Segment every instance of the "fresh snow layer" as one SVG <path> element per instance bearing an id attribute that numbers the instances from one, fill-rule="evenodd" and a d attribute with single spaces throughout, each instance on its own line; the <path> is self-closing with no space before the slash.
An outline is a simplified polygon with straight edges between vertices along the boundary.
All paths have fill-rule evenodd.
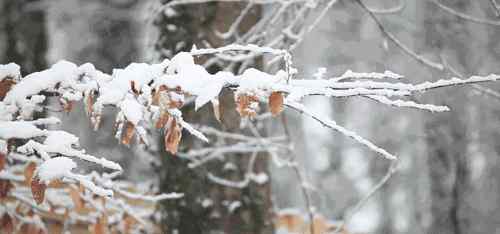
<path id="1" fill-rule="evenodd" d="M 10 64 L 1 65 L 0 63 L 0 81 L 8 77 L 12 78 L 16 80 L 21 76 L 20 71 L 20 66 L 14 63 L 8 63 Z"/>
<path id="2" fill-rule="evenodd" d="M 37 174 L 40 180 L 41 181 L 47 183 L 52 180 L 61 178 L 69 174 L 72 169 L 76 168 L 76 163 L 72 159 L 65 157 L 56 157 L 47 160 L 39 166 L 37 170 Z"/>
<path id="3" fill-rule="evenodd" d="M 67 86 L 69 81 L 72 79 L 76 79 L 77 66 L 70 62 L 64 60 L 55 64 L 50 68 L 46 70 L 38 72 L 33 73 L 23 78 L 20 83 L 14 86 L 7 94 L 4 100 L 5 103 L 12 104 L 22 105 L 23 101 L 29 96 L 37 94 L 42 91 L 48 89 L 52 88 L 56 86 L 56 84 L 60 83 L 62 87 Z"/>
<path id="4" fill-rule="evenodd" d="M 32 124 L 28 122 L 22 121 L 0 121 L 0 138 L 3 139 L 8 139 L 15 138 L 26 139 L 41 136 L 47 135 L 47 131 L 38 128 Z"/>

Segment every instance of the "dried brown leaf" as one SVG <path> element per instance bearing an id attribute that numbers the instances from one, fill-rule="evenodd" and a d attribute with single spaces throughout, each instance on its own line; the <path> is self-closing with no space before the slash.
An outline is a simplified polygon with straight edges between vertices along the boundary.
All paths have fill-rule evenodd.
<path id="1" fill-rule="evenodd" d="M 280 92 L 272 92 L 269 98 L 269 107 L 271 112 L 273 116 L 277 116 L 283 111 L 283 107 L 284 99 L 283 94 Z"/>
<path id="2" fill-rule="evenodd" d="M 10 90 L 12 86 L 16 84 L 16 83 L 13 79 L 9 78 L 5 78 L 1 81 L 0 82 L 0 101 L 2 101 L 6 95 Z"/>
<path id="3" fill-rule="evenodd" d="M 218 99 L 216 99 L 211 101 L 213 109 L 213 111 L 214 115 L 218 122 L 221 122 L 221 110 L 222 106 L 220 104 Z"/>
<path id="4" fill-rule="evenodd" d="M 158 129 L 163 128 L 168 121 L 170 117 L 171 116 L 167 113 L 169 112 L 163 111 L 157 121 L 155 125 L 156 128 Z"/>
<path id="5" fill-rule="evenodd" d="M 303 233 L 305 225 L 306 225 L 304 220 L 301 215 L 295 214 L 282 214 L 284 215 L 279 215 L 277 218 L 277 222 L 276 227 L 279 228 L 283 228 L 287 230 L 292 233 Z"/>
<path id="6" fill-rule="evenodd" d="M 165 149 L 169 152 L 173 154 L 176 154 L 178 150 L 178 146 L 180 142 L 182 135 L 182 130 L 180 126 L 177 123 L 175 119 L 172 119 L 171 123 L 169 127 L 165 136 Z"/>
<path id="7" fill-rule="evenodd" d="M 13 187 L 13 184 L 8 180 L 0 180 L 0 200 L 2 200 L 6 198 L 9 192 Z"/>
<path id="8" fill-rule="evenodd" d="M 107 234 L 108 232 L 107 218 L 104 214 L 103 216 L 99 217 L 96 222 L 93 226 L 93 234 Z"/>
<path id="9" fill-rule="evenodd" d="M 80 195 L 80 194 L 79 190 L 72 187 L 69 187 L 69 193 L 72 200 L 74 204 L 75 211 L 78 213 L 82 213 L 84 206 L 84 201 Z"/>
<path id="10" fill-rule="evenodd" d="M 127 234 L 131 233 L 133 226 L 137 223 L 136 219 L 129 215 L 125 215 L 124 222 L 124 233 Z"/>
<path id="11" fill-rule="evenodd" d="M 135 127 L 133 123 L 129 121 L 127 121 L 124 128 L 125 130 L 122 139 L 122 144 L 127 145 L 129 145 L 135 133 Z"/>
<path id="12" fill-rule="evenodd" d="M 37 176 L 36 176 L 32 179 L 31 183 L 31 187 L 32 195 L 37 204 L 39 204 L 43 203 L 44 199 L 45 191 L 47 187 L 47 185 L 43 183 L 42 184 Z"/>
<path id="13" fill-rule="evenodd" d="M 95 98 L 93 92 L 89 92 L 87 96 L 86 97 L 86 108 L 87 114 L 88 116 L 92 116 L 93 111 L 94 99 Z"/>
<path id="14" fill-rule="evenodd" d="M 24 171 L 25 183 L 26 185 L 30 185 L 35 171 L 37 166 L 35 162 L 31 162 L 25 167 Z"/>
<path id="15" fill-rule="evenodd" d="M 5 212 L 1 219 L 0 225 L 1 224 L 2 233 L 11 234 L 14 232 L 14 221 L 10 215 L 6 212 Z"/>
<path id="16" fill-rule="evenodd" d="M 236 97 L 237 110 L 241 117 L 255 117 L 257 113 L 255 107 L 258 106 L 258 99 L 256 96 L 252 95 L 241 94 Z"/>
<path id="17" fill-rule="evenodd" d="M 1 171 L 5 168 L 6 162 L 6 155 L 0 152 L 0 171 Z"/>

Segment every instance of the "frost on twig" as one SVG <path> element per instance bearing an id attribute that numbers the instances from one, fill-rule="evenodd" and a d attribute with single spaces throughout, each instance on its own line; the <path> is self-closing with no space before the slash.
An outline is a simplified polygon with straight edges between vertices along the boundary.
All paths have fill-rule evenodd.
<path id="1" fill-rule="evenodd" d="M 407 107 L 435 112 L 448 111 L 448 107 L 417 103 L 409 100 L 410 96 L 441 88 L 500 80 L 499 75 L 475 76 L 464 79 L 455 78 L 417 84 L 406 83 L 401 80 L 402 76 L 392 72 L 372 73 L 348 71 L 341 76 L 323 79 L 324 74 L 314 79 L 292 79 L 291 56 L 286 51 L 247 45 L 232 45 L 218 49 L 193 49 L 190 53 L 182 52 L 157 64 L 134 63 L 122 69 L 115 69 L 111 75 L 99 71 L 91 64 L 78 65 L 65 61 L 58 62 L 49 69 L 29 75 L 23 78 L 17 75 L 17 66 L 9 65 L 0 75 L 13 77 L 16 82 L 8 84 L 5 95 L 0 103 L 0 158 L 10 157 L 0 170 L 0 180 L 5 191 L 1 191 L 2 196 L 14 197 L 16 202 L 33 207 L 39 217 L 48 212 L 100 226 L 104 216 L 108 223 L 118 224 L 130 220 L 146 229 L 151 227 L 145 219 L 155 213 L 151 207 L 137 207 L 127 204 L 127 200 L 140 200 L 152 203 L 167 199 L 179 199 L 183 194 L 154 194 L 116 186 L 115 177 L 121 173 L 122 168 L 117 163 L 90 155 L 78 147 L 78 137 L 65 131 L 44 129 L 45 125 L 56 125 L 61 122 L 57 118 L 33 119 L 35 113 L 41 110 L 47 97 L 58 97 L 64 110 L 71 111 L 74 104 L 83 100 L 91 123 L 98 130 L 105 106 L 117 108 L 118 112 L 115 120 L 115 136 L 125 145 L 136 143 L 148 144 L 148 132 L 157 129 L 164 133 L 167 150 L 191 161 L 188 167 L 196 168 L 214 160 L 224 159 L 228 153 L 247 153 L 251 155 L 243 178 L 239 181 L 231 181 L 212 173 L 207 175 L 211 182 L 237 188 L 245 188 L 250 182 L 267 183 L 268 175 L 253 171 L 258 152 L 268 152 L 275 162 L 282 161 L 277 155 L 293 150 L 285 141 L 288 137 L 277 136 L 261 137 L 252 124 L 247 124 L 254 136 L 224 132 L 213 128 L 193 126 L 183 119 L 181 110 L 188 99 L 194 100 L 197 110 L 209 103 L 217 103 L 222 89 L 233 89 L 235 106 L 244 120 L 280 115 L 285 107 L 307 115 L 324 125 L 354 140 L 387 159 L 396 161 L 397 157 L 356 133 L 339 125 L 333 120 L 309 110 L 302 102 L 310 96 L 321 96 L 328 98 L 365 97 L 386 105 L 396 107 Z M 202 66 L 195 63 L 193 56 L 204 54 L 235 54 L 231 51 L 244 51 L 252 53 L 263 53 L 286 60 L 285 69 L 270 73 L 252 68 L 244 69 L 241 73 L 221 72 L 211 74 Z M 178 145 L 182 138 L 183 129 L 211 146 L 178 153 Z M 111 174 L 92 172 L 84 175 L 77 169 L 80 159 L 100 166 L 104 170 L 112 170 Z M 266 103 L 272 114 L 264 115 L 261 103 Z M 295 169 L 300 177 L 296 161 L 284 163 Z M 309 197 L 305 183 L 301 180 L 305 197 Z M 220 113 L 214 113 L 216 119 L 221 119 Z M 136 207 L 144 212 L 135 213 Z M 228 139 L 234 144 L 225 144 Z"/>

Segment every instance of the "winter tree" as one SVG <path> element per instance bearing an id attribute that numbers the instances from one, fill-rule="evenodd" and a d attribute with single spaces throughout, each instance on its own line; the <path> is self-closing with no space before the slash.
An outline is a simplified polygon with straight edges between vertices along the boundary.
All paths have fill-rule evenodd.
<path id="1" fill-rule="evenodd" d="M 443 59 L 439 63 L 416 52 L 387 30 L 377 15 L 401 11 L 403 5 L 385 9 L 372 9 L 360 0 L 347 1 L 372 20 L 386 41 L 419 63 L 434 70 L 442 77 L 434 81 L 411 82 L 413 74 L 399 74 L 390 70 L 369 72 L 347 70 L 338 74 L 332 74 L 320 67 L 312 77 L 294 66 L 294 51 L 335 5 L 337 1 L 268 0 L 250 1 L 174 0 L 154 4 L 154 16 L 150 22 L 158 29 L 150 54 L 155 54 L 155 61 L 124 64 L 117 60 L 77 64 L 62 59 L 45 69 L 38 57 L 20 58 L 31 53 L 16 52 L 19 58 L 9 54 L 22 39 L 14 38 L 7 47 L 6 58 L 13 59 L 0 66 L 0 190 L 2 231 L 8 233 L 49 233 L 87 231 L 99 233 L 350 233 L 345 223 L 391 178 L 398 168 L 399 156 L 378 143 L 378 139 L 364 137 L 317 110 L 309 100 L 314 97 L 334 101 L 359 98 L 394 108 L 394 112 L 407 108 L 430 113 L 450 112 L 449 106 L 418 101 L 424 94 L 444 92 L 447 87 L 467 86 L 493 96 L 496 92 L 480 84 L 500 80 L 500 75 L 463 75 Z M 326 218 L 313 208 L 313 186 L 307 179 L 305 168 L 297 158 L 294 144 L 297 137 L 288 116 L 294 114 L 312 119 L 327 130 L 336 132 L 390 165 L 380 181 L 374 184 L 351 209 L 337 220 Z M 117 140 L 111 143 L 140 149 L 136 160 L 151 161 L 151 170 L 159 175 L 159 183 L 133 183 L 120 164 L 103 155 L 94 155 L 80 145 L 78 133 L 61 129 L 62 113 L 71 113 L 82 108 L 85 124 L 77 123 L 100 134 L 111 134 Z M 277 208 L 270 194 L 270 165 L 292 171 L 306 207 L 305 213 Z M 441 177 L 441 173 L 455 173 L 459 177 L 467 164 L 463 155 L 456 159 L 449 159 L 445 149 L 461 153 L 467 150 L 456 148 L 446 139 L 429 137 L 429 150 L 437 151 L 437 157 L 427 157 L 431 176 Z M 482 24 L 497 24 L 497 21 L 476 19 L 435 1 L 431 1 L 432 9 L 448 12 L 442 17 L 459 17 Z M 462 188 L 458 183 L 450 190 L 446 184 L 432 183 L 433 191 L 440 194 L 455 193 Z M 456 225 L 436 222 L 429 228 L 434 232 L 452 232 Z M 108 4 L 125 10 L 138 2 L 109 0 Z M 454 171 L 432 167 L 442 161 L 453 161 Z M 24 13 L 7 7 L 23 3 L 8 0 L 2 7 L 14 15 Z M 432 131 L 445 128 L 448 124 L 438 121 L 425 126 Z M 461 137 L 463 129 L 452 127 L 446 131 Z M 451 212 L 430 204 L 435 214 Z M 19 30 L 17 24 L 6 19 L 12 29 Z M 29 7 L 42 9 L 46 1 Z M 28 46 L 33 54 L 44 53 Z M 109 72 L 101 70 L 111 66 L 115 68 Z M 8 32 L 7 37 L 18 35 Z"/>

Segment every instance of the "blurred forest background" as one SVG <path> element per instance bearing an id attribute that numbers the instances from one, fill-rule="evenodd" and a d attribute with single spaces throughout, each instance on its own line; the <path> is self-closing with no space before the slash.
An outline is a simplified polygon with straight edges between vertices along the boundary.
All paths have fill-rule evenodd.
<path id="1" fill-rule="evenodd" d="M 349 221 L 348 229 L 354 233 L 430 233 L 434 234 L 461 233 L 500 233 L 500 103 L 499 84 L 489 83 L 483 86 L 450 88 L 422 96 L 422 100 L 450 106 L 453 111 L 437 114 L 382 106 L 364 99 L 335 99 L 310 98 L 307 103 L 320 112 L 332 116 L 339 123 L 372 140 L 400 157 L 398 171 L 381 190 L 372 197 Z M 405 80 L 415 83 L 457 76 L 484 75 L 500 72 L 500 21 L 490 1 L 454 0 L 400 0 L 363 0 L 370 9 L 402 8 L 391 11 L 373 11 L 384 27 L 408 47 L 427 58 L 447 65 L 454 72 L 438 71 L 419 62 L 405 53 L 385 37 L 376 23 L 355 1 L 339 0 L 315 28 L 293 52 L 295 66 L 299 68 L 298 78 L 312 78 L 320 66 L 326 68 L 328 76 L 339 75 L 348 69 L 359 72 L 390 70 L 405 76 Z M 124 67 L 132 62 L 155 62 L 161 57 L 170 55 L 164 50 L 189 50 L 196 40 L 188 38 L 189 33 L 204 30 L 205 22 L 200 23 L 193 20 L 179 20 L 174 23 L 179 28 L 189 28 L 186 35 L 166 33 L 155 9 L 160 4 L 153 0 L 0 0 L 0 63 L 16 62 L 20 65 L 24 74 L 44 69 L 59 60 L 64 59 L 80 64 L 90 62 L 103 72 L 110 73 L 112 68 Z M 314 121 L 293 113 L 285 113 L 288 119 L 297 157 L 308 181 L 313 185 L 310 201 L 317 211 L 332 220 L 338 220 L 360 198 L 370 190 L 387 171 L 389 162 L 374 157 L 372 153 L 352 141 L 330 131 Z M 99 132 L 92 131 L 81 109 L 61 115 L 65 129 L 79 136 L 81 145 L 94 155 L 105 155 L 118 162 L 124 167 L 126 178 L 139 183 L 165 183 L 170 175 L 165 175 L 165 153 L 155 147 L 146 150 L 133 146 L 129 148 L 116 143 L 110 122 Z M 305 210 L 306 206 L 299 183 L 291 170 L 283 170 L 265 162 L 271 178 L 269 199 L 276 210 L 291 208 Z M 202 22 L 204 14 L 216 14 L 215 18 L 233 17 L 230 9 L 222 9 L 210 6 L 196 11 Z M 450 13 L 439 4 L 479 19 L 491 19 L 487 22 L 475 22 Z M 277 127 L 271 123 L 264 128 L 272 133 Z M 175 40 L 186 40 L 186 44 L 179 47 Z M 264 4 L 261 15 L 267 14 Z M 172 187 L 161 185 L 171 191 Z"/>

